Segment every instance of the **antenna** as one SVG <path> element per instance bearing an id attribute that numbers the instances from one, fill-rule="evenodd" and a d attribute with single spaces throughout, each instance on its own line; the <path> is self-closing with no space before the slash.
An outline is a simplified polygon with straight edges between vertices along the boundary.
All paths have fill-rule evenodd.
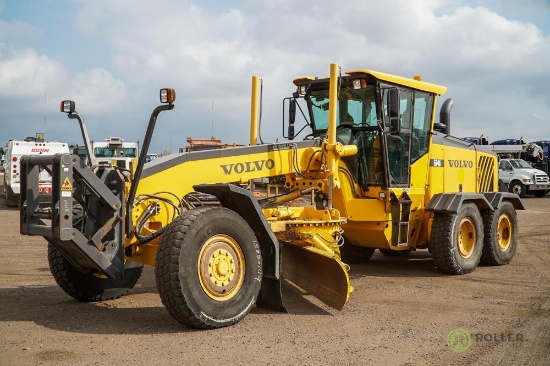
<path id="1" fill-rule="evenodd" d="M 211 135 L 213 138 L 214 134 L 214 125 L 213 118 L 214 102 L 212 97 L 211 108 L 212 115 L 211 122 Z"/>
<path id="2" fill-rule="evenodd" d="M 47 107 L 47 94 L 48 93 L 44 92 L 44 121 L 45 131 L 47 127 L 47 113 L 46 115 Z"/>

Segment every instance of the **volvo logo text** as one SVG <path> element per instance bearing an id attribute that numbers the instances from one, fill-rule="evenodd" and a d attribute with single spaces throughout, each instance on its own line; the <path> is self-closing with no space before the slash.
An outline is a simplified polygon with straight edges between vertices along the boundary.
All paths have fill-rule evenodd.
<path id="1" fill-rule="evenodd" d="M 472 161 L 464 160 L 448 160 L 449 164 L 450 167 L 459 168 L 471 168 L 473 167 L 473 163 Z"/>
<path id="2" fill-rule="evenodd" d="M 263 160 L 251 161 L 242 163 L 230 164 L 220 165 L 226 175 L 232 174 L 233 172 L 239 174 L 245 172 L 249 172 L 260 171 L 264 169 L 273 169 L 275 165 L 274 159 Z"/>

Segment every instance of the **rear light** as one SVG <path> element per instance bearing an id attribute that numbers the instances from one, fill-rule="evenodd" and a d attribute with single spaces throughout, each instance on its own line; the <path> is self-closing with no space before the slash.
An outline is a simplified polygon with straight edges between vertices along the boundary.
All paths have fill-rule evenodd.
<path id="1" fill-rule="evenodd" d="M 18 160 L 18 159 L 15 155 L 12 160 L 14 161 L 14 162 Z"/>

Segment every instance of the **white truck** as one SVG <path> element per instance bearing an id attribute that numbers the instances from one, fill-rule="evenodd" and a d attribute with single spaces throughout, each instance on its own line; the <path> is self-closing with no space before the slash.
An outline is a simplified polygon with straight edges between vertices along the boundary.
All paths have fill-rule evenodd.
<path id="1" fill-rule="evenodd" d="M 507 190 L 520 196 L 523 197 L 527 194 L 531 194 L 537 197 L 544 197 L 550 190 L 550 180 L 548 174 L 541 170 L 534 168 L 531 163 L 519 157 L 531 158 L 531 156 L 537 156 L 541 150 L 539 146 L 533 143 L 524 144 L 522 139 L 507 139 L 496 141 L 489 145 L 475 145 L 479 151 L 491 152 L 499 156 L 499 185 L 505 185 L 500 190 Z M 464 138 L 474 143 L 470 138 Z M 514 143 L 510 145 L 507 143 Z"/>
<path id="2" fill-rule="evenodd" d="M 38 155 L 42 154 L 49 155 L 69 153 L 69 149 L 68 144 L 60 142 L 44 142 L 42 138 L 32 138 L 27 138 L 23 141 L 13 140 L 9 141 L 6 150 L 4 166 L 4 192 L 3 196 L 8 207 L 14 207 L 19 205 L 21 171 L 20 166 L 20 160 L 23 155 Z M 52 177 L 50 173 L 45 170 L 41 170 L 39 177 L 39 197 L 41 202 L 46 202 L 51 200 L 52 186 Z"/>
<path id="3" fill-rule="evenodd" d="M 112 165 L 115 160 L 116 165 L 124 169 L 129 170 L 131 161 L 139 157 L 139 142 L 126 142 L 120 137 L 109 137 L 104 142 L 98 141 L 99 142 L 93 141 L 91 142 L 94 159 L 93 165 Z"/>
<path id="4" fill-rule="evenodd" d="M 538 197 L 544 197 L 550 190 L 550 180 L 548 175 L 543 171 L 532 167 L 530 163 L 522 159 L 510 159 L 501 159 L 499 163 L 499 178 L 507 187 L 510 192 L 518 194 L 521 198 L 528 194 L 532 194 Z"/>

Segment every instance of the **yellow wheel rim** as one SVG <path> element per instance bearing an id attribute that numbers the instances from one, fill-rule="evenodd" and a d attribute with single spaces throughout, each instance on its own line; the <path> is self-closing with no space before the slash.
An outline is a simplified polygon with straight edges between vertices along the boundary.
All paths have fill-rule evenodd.
<path id="1" fill-rule="evenodd" d="M 460 221 L 457 238 L 458 250 L 460 254 L 463 258 L 467 258 L 471 256 L 474 250 L 477 235 L 475 226 L 473 222 L 470 218 L 464 218 Z"/>
<path id="2" fill-rule="evenodd" d="M 206 241 L 201 250 L 198 259 L 198 275 L 201 286 L 205 293 L 211 298 L 217 301 L 227 301 L 236 295 L 241 288 L 244 280 L 245 268 L 245 262 L 243 253 L 237 242 L 229 236 L 220 234 L 212 237 Z"/>
<path id="3" fill-rule="evenodd" d="M 498 220 L 498 225 L 496 235 L 496 240 L 500 250 L 505 251 L 508 249 L 511 243 L 512 233 L 512 227 L 510 219 L 507 215 L 501 215 Z"/>

